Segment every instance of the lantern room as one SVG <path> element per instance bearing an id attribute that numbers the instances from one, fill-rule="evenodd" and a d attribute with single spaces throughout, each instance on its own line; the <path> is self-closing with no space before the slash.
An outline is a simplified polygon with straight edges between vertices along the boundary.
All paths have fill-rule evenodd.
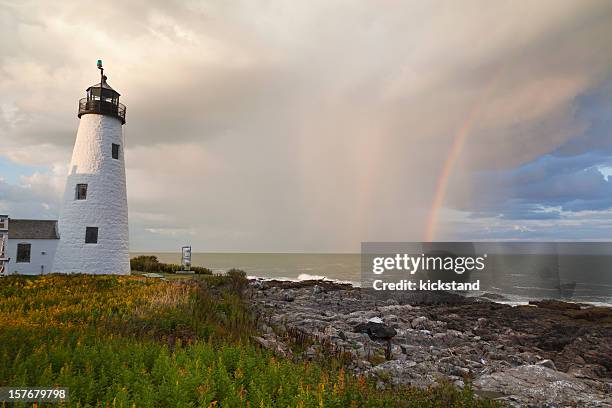
<path id="1" fill-rule="evenodd" d="M 104 73 L 101 60 L 98 60 L 97 66 L 100 71 L 100 83 L 90 86 L 86 91 L 86 98 L 82 98 L 79 102 L 78 118 L 85 114 L 98 114 L 115 117 L 125 124 L 125 119 L 126 107 L 119 102 L 120 94 L 111 87 L 107 82 L 107 77 Z"/>

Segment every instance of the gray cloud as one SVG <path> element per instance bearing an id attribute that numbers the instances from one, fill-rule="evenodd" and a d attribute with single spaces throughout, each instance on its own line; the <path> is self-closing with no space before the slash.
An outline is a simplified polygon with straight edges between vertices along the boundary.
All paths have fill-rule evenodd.
<path id="1" fill-rule="evenodd" d="M 200 250 L 356 250 L 361 240 L 404 240 L 421 239 L 437 179 L 453 139 L 476 110 L 467 141 L 455 169 L 446 205 L 468 212 L 489 211 L 472 192 L 478 191 L 476 172 L 516 168 L 587 134 L 601 116 L 599 105 L 587 107 L 582 98 L 608 82 L 612 72 L 612 7 L 608 1 L 542 1 L 531 4 L 494 4 L 486 1 L 384 3 L 274 2 L 119 2 L 87 3 L 71 1 L 60 4 L 5 2 L 0 6 L 0 143 L 1 154 L 17 162 L 62 166 L 68 159 L 78 123 L 75 107 L 85 88 L 96 81 L 95 59 L 104 58 L 110 83 L 121 92 L 128 109 L 126 136 L 132 244 L 135 249 L 172 249 L 187 240 Z M 592 148 L 608 145 L 593 135 Z"/>
<path id="2" fill-rule="evenodd" d="M 25 184 L 16 185 L 10 184 L 0 178 L 0 213 L 8 214 L 14 218 L 34 218 L 53 219 L 57 215 L 59 208 L 59 198 L 56 192 L 49 188 L 51 183 L 49 177 L 40 174 L 36 174 L 32 176 L 24 179 Z"/>

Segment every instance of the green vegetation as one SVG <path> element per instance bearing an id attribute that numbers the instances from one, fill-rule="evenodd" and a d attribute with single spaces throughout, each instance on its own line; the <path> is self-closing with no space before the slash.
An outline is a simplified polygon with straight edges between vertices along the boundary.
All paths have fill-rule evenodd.
<path id="1" fill-rule="evenodd" d="M 156 256 L 149 256 L 144 255 L 135 257 L 130 260 L 130 266 L 133 271 L 159 273 L 175 273 L 181 270 L 183 266 L 176 264 L 171 264 L 161 263 Z M 211 275 L 212 271 L 208 268 L 197 266 L 191 266 L 190 270 L 197 274 L 204 274 Z"/>
<path id="2" fill-rule="evenodd" d="M 81 407 L 413 407 L 475 407 L 494 406 L 489 402 L 477 401 L 469 388 L 460 391 L 448 384 L 427 390 L 409 389 L 377 389 L 365 378 L 348 375 L 341 367 L 280 359 L 252 344 L 250 338 L 256 332 L 255 323 L 243 296 L 246 280 L 242 271 L 233 271 L 228 277 L 200 276 L 196 279 L 168 281 L 135 277 L 73 275 L 69 276 L 50 275 L 39 277 L 11 276 L 0 280 L 0 386 L 61 386 L 70 388 L 71 400 L 58 406 Z"/>

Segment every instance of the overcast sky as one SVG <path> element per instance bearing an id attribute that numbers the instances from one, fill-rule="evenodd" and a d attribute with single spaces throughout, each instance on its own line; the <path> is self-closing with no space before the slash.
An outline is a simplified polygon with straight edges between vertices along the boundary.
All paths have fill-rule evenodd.
<path id="1" fill-rule="evenodd" d="M 188 242 L 198 251 L 358 251 L 361 241 L 422 240 L 439 179 L 458 134 L 466 136 L 453 161 L 437 220 L 434 239 L 612 239 L 612 101 L 612 1 L 512 1 L 224 1 L 170 2 L 166 1 L 44 2 L 0 0 L 0 212 L 15 218 L 57 218 L 67 168 L 78 125 L 77 102 L 88 86 L 99 81 L 95 61 L 103 58 L 109 83 L 120 92 L 127 107 L 126 157 L 132 250 L 174 250 Z"/>

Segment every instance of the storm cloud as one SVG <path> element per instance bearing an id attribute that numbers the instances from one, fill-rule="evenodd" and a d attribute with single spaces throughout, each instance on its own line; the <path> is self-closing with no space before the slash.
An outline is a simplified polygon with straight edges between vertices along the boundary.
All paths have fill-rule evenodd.
<path id="1" fill-rule="evenodd" d="M 465 2 L 226 1 L 222 2 L 0 2 L 0 161 L 49 168 L 27 176 L 47 181 L 48 187 L 27 180 L 0 184 L 0 210 L 15 216 L 53 216 L 77 129 L 76 104 L 87 86 L 97 82 L 96 59 L 103 58 L 110 84 L 121 93 L 127 108 L 126 153 L 132 248 L 136 250 L 172 250 L 188 241 L 196 250 L 303 251 L 355 251 L 363 240 L 421 240 L 439 177 L 456 135 L 467 128 L 466 142 L 453 168 L 436 238 L 499 237 L 538 232 L 546 221 L 568 221 L 583 238 L 606 215 L 611 203 L 609 182 L 596 168 L 609 165 L 612 64 L 612 5 L 609 1 Z M 19 201 L 41 210 L 22 212 Z"/>

